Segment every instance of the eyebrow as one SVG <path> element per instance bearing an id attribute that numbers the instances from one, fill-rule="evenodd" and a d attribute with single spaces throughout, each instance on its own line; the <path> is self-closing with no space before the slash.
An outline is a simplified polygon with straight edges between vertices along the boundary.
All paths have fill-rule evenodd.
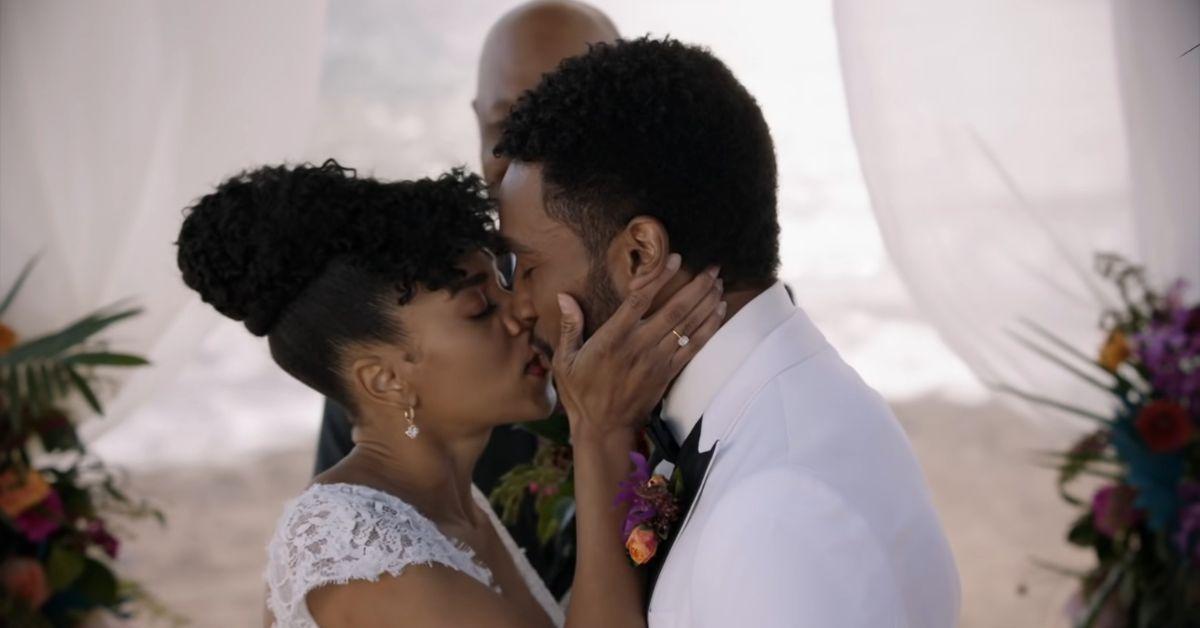
<path id="1" fill-rule="evenodd" d="M 487 281 L 487 273 L 477 273 L 467 277 L 450 283 L 447 288 L 452 295 L 456 295 L 464 289 L 481 285 Z"/>
<path id="2" fill-rule="evenodd" d="M 531 255 L 534 251 L 527 246 L 507 236 L 501 234 L 500 237 L 502 243 L 506 251 L 526 255 Z"/>

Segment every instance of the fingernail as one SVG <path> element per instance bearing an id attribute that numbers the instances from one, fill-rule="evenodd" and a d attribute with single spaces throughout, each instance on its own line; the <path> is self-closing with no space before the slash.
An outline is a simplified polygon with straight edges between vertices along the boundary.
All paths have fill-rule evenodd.
<path id="1" fill-rule="evenodd" d="M 717 290 L 723 292 L 723 279 L 718 278 L 715 283 Z"/>
<path id="2" fill-rule="evenodd" d="M 557 296 L 559 307 L 560 305 L 560 310 L 564 315 L 567 314 L 570 304 L 567 295 L 560 293 Z"/>
<path id="3" fill-rule="evenodd" d="M 723 301 L 718 304 L 717 308 L 717 312 L 719 316 L 724 317 L 726 313 L 728 307 L 727 302 Z"/>
<path id="4" fill-rule="evenodd" d="M 677 270 L 681 267 L 681 256 L 673 252 L 668 258 L 666 263 L 667 269 L 672 271 Z"/>
<path id="5" fill-rule="evenodd" d="M 707 272 L 713 277 L 717 277 L 720 273 L 720 266 L 714 266 L 709 268 Z"/>

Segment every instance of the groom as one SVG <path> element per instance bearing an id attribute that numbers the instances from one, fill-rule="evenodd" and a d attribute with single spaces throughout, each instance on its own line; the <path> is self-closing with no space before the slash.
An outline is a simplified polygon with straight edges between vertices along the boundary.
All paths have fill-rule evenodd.
<path id="1" fill-rule="evenodd" d="M 682 254 L 684 270 L 659 298 L 660 302 L 708 265 L 720 265 L 728 308 L 724 325 L 675 380 L 651 426 L 661 455 L 674 460 L 684 477 L 681 505 L 686 513 L 652 562 L 647 565 L 650 628 L 740 626 L 952 628 L 958 613 L 959 589 L 955 566 L 920 470 L 902 430 L 881 398 L 843 361 L 777 279 L 779 227 L 776 212 L 776 165 L 771 135 L 756 101 L 719 60 L 703 49 L 668 40 L 640 39 L 593 47 L 587 54 L 568 60 L 519 101 L 507 121 L 495 153 L 512 161 L 499 188 L 501 230 L 518 256 L 512 314 L 548 353 L 562 326 L 578 324 L 576 311 L 558 301 L 560 292 L 577 300 L 589 335 L 612 314 L 633 284 L 661 270 L 671 252 Z"/>

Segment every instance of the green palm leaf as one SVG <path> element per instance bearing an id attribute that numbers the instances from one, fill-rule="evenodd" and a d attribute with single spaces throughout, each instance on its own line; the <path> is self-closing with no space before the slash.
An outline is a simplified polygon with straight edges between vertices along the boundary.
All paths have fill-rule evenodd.
<path id="1" fill-rule="evenodd" d="M 73 354 L 63 359 L 63 364 L 78 365 L 99 365 L 123 367 L 147 366 L 150 362 L 139 356 L 128 354 L 105 352 L 86 352 Z"/>
<path id="2" fill-rule="evenodd" d="M 1109 418 L 1101 415 L 1063 402 L 1017 389 L 1003 384 L 988 384 L 989 387 L 1001 392 L 1014 395 L 1032 403 L 1039 405 L 1047 406 L 1096 421 L 1107 427 L 1112 427 L 1113 421 Z"/>
<path id="3" fill-rule="evenodd" d="M 31 365 L 27 365 L 24 369 L 24 377 L 26 393 L 25 397 L 30 407 L 31 414 L 36 417 L 40 414 L 44 406 L 41 388 L 37 375 L 35 366 Z"/>
<path id="4" fill-rule="evenodd" d="M 66 364 L 65 368 L 71 381 L 87 402 L 90 407 L 98 414 L 103 414 L 103 410 L 101 404 L 88 383 L 72 366 Z"/>
<path id="5" fill-rule="evenodd" d="M 97 312 L 73 323 L 63 330 L 33 339 L 15 347 L 8 353 L 0 357 L 0 364 L 16 364 L 32 360 L 53 358 L 82 343 L 106 328 L 115 323 L 140 314 L 142 310 L 137 307 L 113 312 Z"/>
<path id="6" fill-rule="evenodd" d="M 1030 320 L 1022 318 L 1020 322 L 1041 337 L 1084 362 L 1114 377 L 1120 385 L 1128 389 L 1139 390 L 1135 383 L 1119 374 L 1107 370 L 1093 357 L 1085 354 L 1045 328 Z"/>
<path id="7" fill-rule="evenodd" d="M 1057 365 L 1096 387 L 1117 397 L 1123 401 L 1122 389 L 1116 384 L 1103 382 L 1042 347 L 1010 330 L 1008 335 L 1027 348 L 1047 360 Z"/>
<path id="8" fill-rule="evenodd" d="M 14 300 L 39 259 L 40 253 L 29 260 L 17 277 L 13 285 L 0 303 L 0 317 L 2 317 Z"/>

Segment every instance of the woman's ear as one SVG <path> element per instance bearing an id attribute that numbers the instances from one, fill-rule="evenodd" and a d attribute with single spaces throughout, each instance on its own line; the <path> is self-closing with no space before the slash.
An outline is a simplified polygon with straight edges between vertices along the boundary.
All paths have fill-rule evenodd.
<path id="1" fill-rule="evenodd" d="M 416 396 L 407 378 L 388 361 L 376 356 L 358 358 L 351 367 L 352 379 L 360 394 L 378 404 L 404 409 L 416 406 Z"/>
<path id="2" fill-rule="evenodd" d="M 637 216 L 629 221 L 623 231 L 614 239 L 609 251 L 610 265 L 627 285 L 629 290 L 637 289 L 661 272 L 671 252 L 669 236 L 664 225 L 658 219 L 648 216 Z"/>

